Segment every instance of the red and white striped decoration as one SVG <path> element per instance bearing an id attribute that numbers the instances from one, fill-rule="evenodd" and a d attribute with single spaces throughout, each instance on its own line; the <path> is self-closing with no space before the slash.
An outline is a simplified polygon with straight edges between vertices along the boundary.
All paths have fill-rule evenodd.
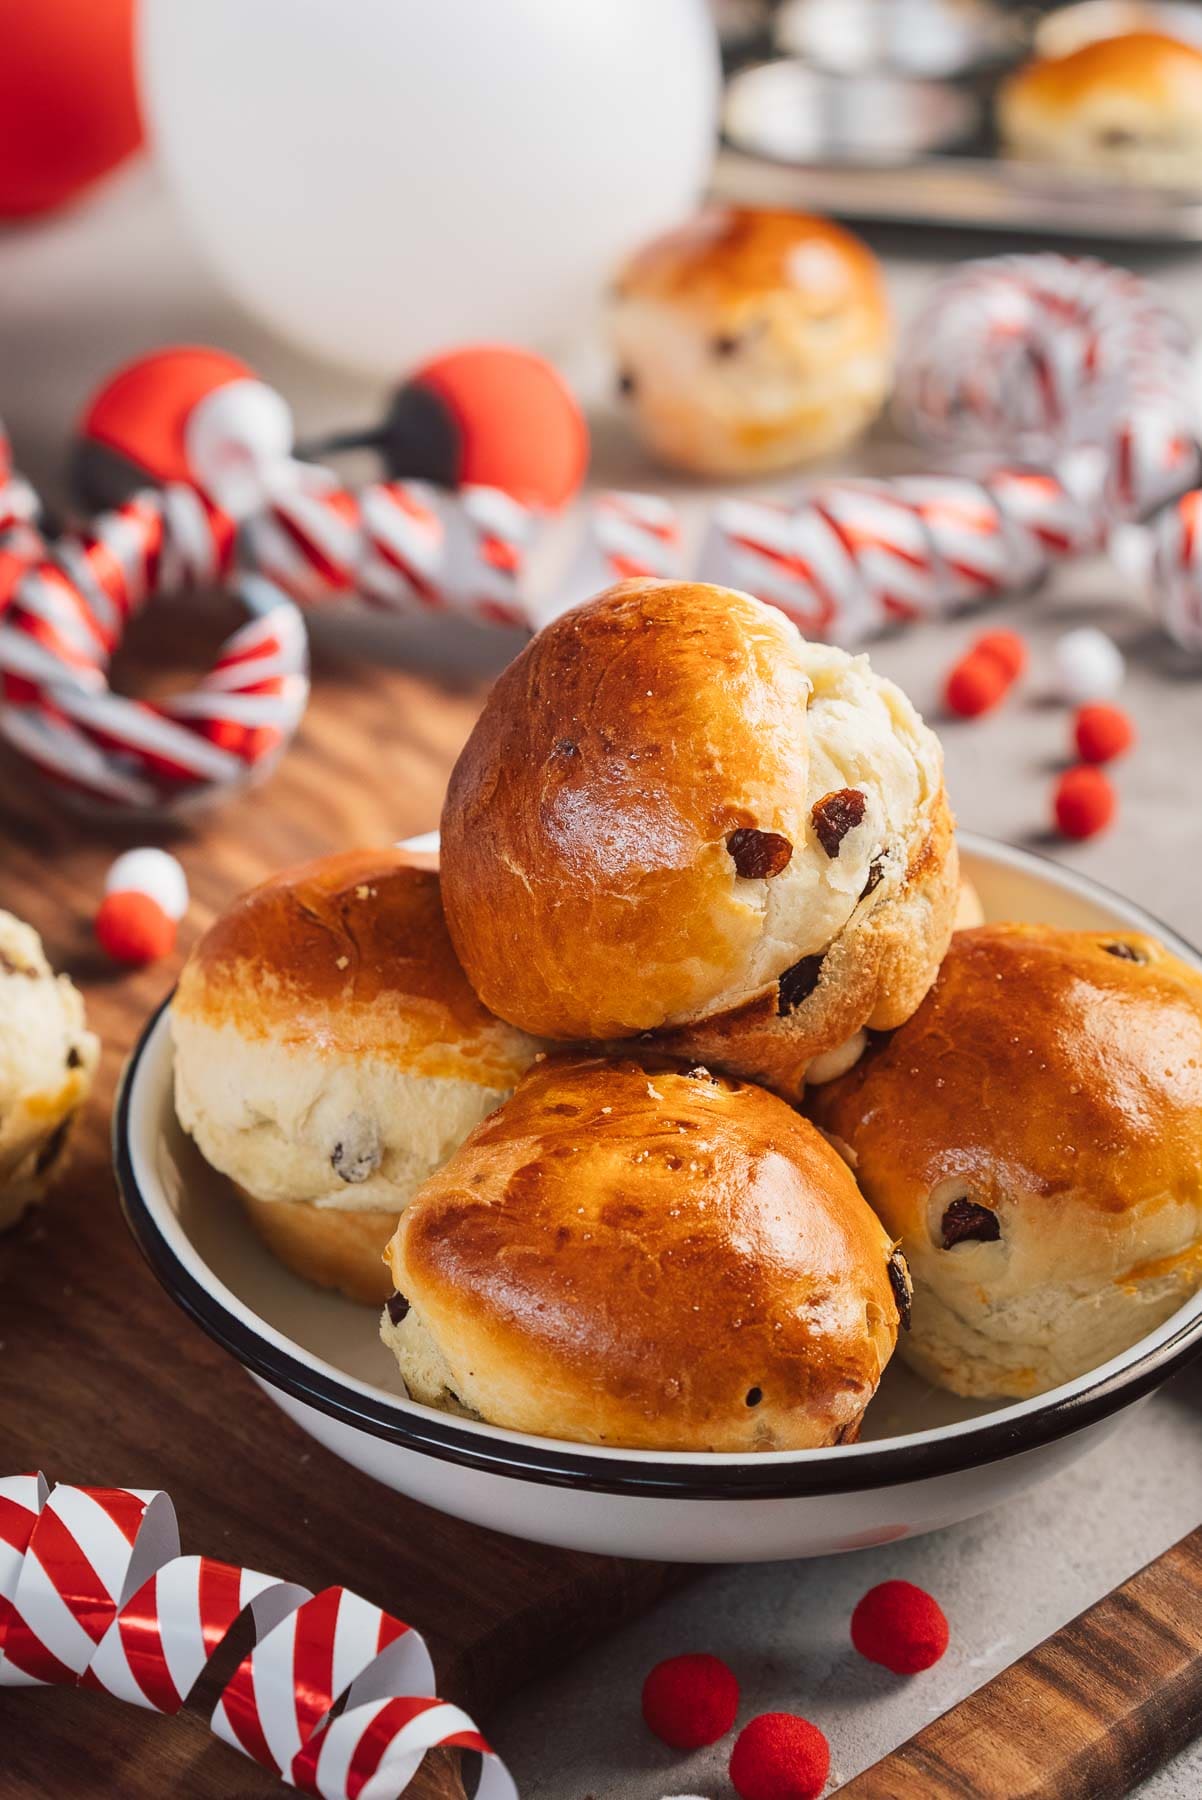
<path id="1" fill-rule="evenodd" d="M 256 1643 L 225 1686 L 209 1721 L 215 1734 L 298 1790 L 330 1800 L 393 1800 L 405 1791 L 428 1748 L 447 1746 L 477 1751 L 483 1759 L 477 1800 L 517 1800 L 513 1780 L 465 1712 L 435 1697 L 433 1667 L 424 1640 L 410 1627 L 340 1586 L 312 1595 L 306 1588 L 203 1556 L 180 1554 L 174 1508 L 164 1493 L 118 1488 L 47 1487 L 40 1474 L 0 1479 L 0 1686 L 82 1685 L 169 1716 L 184 1706 L 208 1662 L 245 1610 L 253 1620 Z"/>
<path id="2" fill-rule="evenodd" d="M 1152 607 L 1172 640 L 1191 653 L 1202 652 L 1202 489 L 1193 489 L 1161 511 L 1151 525 L 1145 571 Z"/>
<path id="3" fill-rule="evenodd" d="M 626 579 L 677 578 L 685 572 L 680 518 L 673 503 L 664 497 L 621 491 L 604 491 L 591 498 L 579 542 L 565 575 L 556 584 L 553 592 L 534 604 L 534 622 L 541 626 L 610 585 Z"/>
<path id="4" fill-rule="evenodd" d="M 307 642 L 302 620 L 289 598 L 259 576 L 232 573 L 236 535 L 231 521 L 193 488 L 176 486 L 139 494 L 122 507 L 97 519 L 85 533 L 66 535 L 33 563 L 17 569 L 5 602 L 0 594 L 0 735 L 59 786 L 84 801 L 120 810 L 155 811 L 191 805 L 267 771 L 298 726 L 308 697 Z M 158 597 L 228 578 L 249 620 L 222 645 L 213 667 L 194 690 L 157 704 L 122 697 L 108 686 L 107 667 L 131 617 Z"/>
<path id="5" fill-rule="evenodd" d="M 1098 261 L 1044 253 L 996 257 L 965 263 L 940 283 L 916 319 L 900 362 L 896 405 L 902 424 L 913 436 L 952 452 L 978 450 L 1050 464 L 1065 451 L 1094 445 L 1102 452 L 1097 508 L 1125 518 L 1139 518 L 1187 488 L 1200 470 L 1189 399 L 1189 340 L 1181 322 L 1148 284 L 1129 272 Z"/>
<path id="6" fill-rule="evenodd" d="M 400 612 L 445 611 L 505 625 L 526 624 L 527 614 L 522 587 L 526 550 L 534 530 L 534 516 L 509 496 L 491 488 L 467 487 L 451 495 L 419 481 L 376 483 L 356 493 L 340 488 L 284 491 L 244 527 L 240 553 L 247 565 L 265 574 L 303 606 L 356 597 L 373 606 Z"/>
<path id="7" fill-rule="evenodd" d="M 837 480 L 812 486 L 797 504 L 746 500 L 724 500 L 716 505 L 700 559 L 699 578 L 746 590 L 787 613 L 805 634 L 850 647 L 889 625 L 940 616 L 972 602 L 1039 580 L 1054 562 L 1097 543 L 1097 532 L 1088 514 L 1060 478 L 1046 473 L 1017 468 L 999 470 L 980 480 L 954 476 L 919 476 L 890 481 Z"/>

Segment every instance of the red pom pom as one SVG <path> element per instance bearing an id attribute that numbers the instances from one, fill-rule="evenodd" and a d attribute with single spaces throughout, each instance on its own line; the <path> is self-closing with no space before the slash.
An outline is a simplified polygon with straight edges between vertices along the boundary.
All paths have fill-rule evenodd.
<path id="1" fill-rule="evenodd" d="M 830 1747 L 823 1733 L 808 1720 L 786 1713 L 766 1713 L 752 1720 L 737 1738 L 729 1764 L 730 1778 L 741 1800 L 816 1800 L 826 1786 L 830 1763 Z"/>
<path id="2" fill-rule="evenodd" d="M 984 634 L 976 640 L 972 647 L 970 655 L 993 658 L 1004 671 L 1008 684 L 1013 683 L 1025 672 L 1028 662 L 1028 652 L 1026 642 L 1018 633 L 1008 630 L 995 630 Z"/>
<path id="3" fill-rule="evenodd" d="M 1113 787 L 1100 768 L 1083 764 L 1069 769 L 1060 777 L 1054 792 L 1054 811 L 1056 823 L 1061 833 L 1068 838 L 1083 840 L 1098 834 L 1112 822 L 1117 808 L 1117 800 Z"/>
<path id="4" fill-rule="evenodd" d="M 558 510 L 572 498 L 582 483 L 589 456 L 589 434 L 581 409 L 564 379 L 549 362 L 532 352 L 502 344 L 464 347 L 436 357 L 414 373 L 409 384 L 437 397 L 447 412 L 456 443 L 455 483 L 497 487 L 532 509 Z"/>
<path id="5" fill-rule="evenodd" d="M 676 1749 L 689 1750 L 714 1743 L 732 1728 L 737 1714 L 739 1690 L 735 1675 L 723 1661 L 707 1653 L 690 1653 L 669 1658 L 655 1666 L 647 1676 L 642 1691 L 642 1711 L 645 1722 L 656 1735 Z"/>
<path id="6" fill-rule="evenodd" d="M 131 889 L 106 895 L 95 918 L 95 935 L 103 951 L 116 962 L 136 966 L 150 963 L 171 952 L 176 938 L 176 924 L 156 901 L 146 894 Z"/>
<path id="7" fill-rule="evenodd" d="M 1130 718 L 1121 708 L 1103 703 L 1088 703 L 1075 713 L 1073 728 L 1076 748 L 1083 761 L 1092 764 L 1103 764 L 1118 758 L 1129 750 L 1135 742 L 1135 730 Z"/>
<path id="8" fill-rule="evenodd" d="M 880 1664 L 900 1675 L 916 1674 L 932 1666 L 946 1651 L 949 1639 L 948 1621 L 938 1603 L 924 1590 L 905 1580 L 889 1580 L 869 1590 L 858 1602 L 851 1619 L 852 1644 L 866 1659 Z"/>
<path id="9" fill-rule="evenodd" d="M 1004 670 L 994 657 L 973 652 L 956 664 L 949 673 L 945 689 L 947 709 L 961 717 L 976 717 L 992 709 L 1002 700 L 1009 684 Z"/>

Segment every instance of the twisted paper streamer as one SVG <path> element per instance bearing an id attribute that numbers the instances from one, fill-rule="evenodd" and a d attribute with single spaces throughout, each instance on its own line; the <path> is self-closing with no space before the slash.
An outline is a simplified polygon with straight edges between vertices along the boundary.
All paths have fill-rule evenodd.
<path id="1" fill-rule="evenodd" d="M 952 452 L 979 450 L 1052 464 L 1066 450 L 1094 448 L 1099 455 L 1098 513 L 1137 519 L 1184 491 L 1198 476 L 1199 458 L 1189 400 L 1189 338 L 1183 325 L 1148 284 L 1129 272 L 1097 261 L 1045 254 L 1004 256 L 965 263 L 937 285 L 913 326 L 901 359 L 896 401 L 899 418 L 911 435 Z"/>
<path id="2" fill-rule="evenodd" d="M 167 1715 L 181 1710 L 213 1654 L 245 1611 L 252 1616 L 257 1641 L 224 1688 L 209 1720 L 214 1733 L 300 1791 L 332 1800 L 393 1800 L 406 1790 L 428 1748 L 446 1746 L 478 1751 L 483 1759 L 477 1800 L 517 1800 L 512 1778 L 465 1713 L 435 1696 L 433 1668 L 424 1641 L 413 1629 L 339 1586 L 318 1593 L 207 1557 L 180 1555 L 175 1511 L 166 1493 L 142 1490 L 56 1486 L 51 1494 L 41 1474 L 0 1479 L 0 1686 L 82 1685 Z"/>

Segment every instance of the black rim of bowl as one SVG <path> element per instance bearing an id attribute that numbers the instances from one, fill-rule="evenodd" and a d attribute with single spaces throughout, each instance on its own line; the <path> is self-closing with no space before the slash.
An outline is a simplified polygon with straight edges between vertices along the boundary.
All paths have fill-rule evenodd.
<path id="1" fill-rule="evenodd" d="M 1020 1418 L 990 1422 L 989 1414 L 970 1429 L 926 1441 L 849 1447 L 836 1456 L 798 1454 L 787 1461 L 752 1456 L 741 1462 L 621 1460 L 621 1451 L 595 1456 L 587 1446 L 555 1445 L 550 1439 L 526 1443 L 463 1429 L 452 1417 L 407 1410 L 402 1402 L 361 1392 L 294 1356 L 247 1325 L 191 1273 L 164 1238 L 137 1181 L 130 1146 L 129 1119 L 134 1085 L 152 1033 L 172 997 L 168 995 L 147 1021 L 123 1072 L 113 1117 L 113 1156 L 122 1210 L 137 1245 L 163 1287 L 185 1313 L 247 1369 L 270 1386 L 352 1428 L 419 1453 L 490 1474 L 599 1493 L 717 1500 L 798 1498 L 859 1492 L 954 1475 L 1042 1447 L 1089 1427 L 1152 1392 L 1202 1349 L 1202 1311 L 1121 1369 Z M 1130 902 L 1121 902 L 1142 914 L 1156 933 L 1188 951 L 1179 935 Z M 1099 897 L 1114 898 L 1101 885 L 1072 871 L 1074 880 Z M 1036 852 L 1007 850 L 1020 861 L 1045 862 Z"/>

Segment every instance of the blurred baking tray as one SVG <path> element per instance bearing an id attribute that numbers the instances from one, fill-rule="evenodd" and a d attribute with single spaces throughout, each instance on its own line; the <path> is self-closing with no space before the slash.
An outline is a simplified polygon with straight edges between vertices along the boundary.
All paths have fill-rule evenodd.
<path id="1" fill-rule="evenodd" d="M 916 81 L 886 73 L 850 77 L 826 73 L 792 58 L 742 68 L 729 79 L 724 106 L 724 143 L 715 172 L 714 191 L 720 198 L 755 205 L 804 206 L 850 218 L 1149 243 L 1202 242 L 1202 191 L 1171 190 L 1110 181 L 1081 173 L 1022 163 L 999 156 L 991 128 L 991 103 L 987 85 Z"/>

